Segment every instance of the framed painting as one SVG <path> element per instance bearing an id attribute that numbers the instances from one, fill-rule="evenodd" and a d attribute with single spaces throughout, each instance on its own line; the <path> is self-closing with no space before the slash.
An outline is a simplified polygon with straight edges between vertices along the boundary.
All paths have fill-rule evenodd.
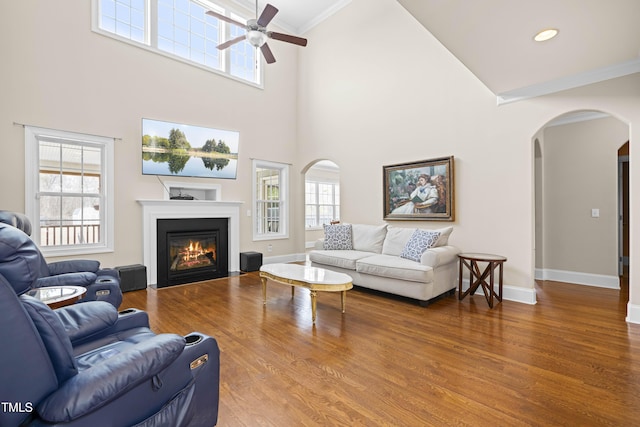
<path id="1" fill-rule="evenodd" d="M 383 166 L 384 220 L 431 220 L 454 221 L 454 156 L 445 157 L 415 162 Z"/>

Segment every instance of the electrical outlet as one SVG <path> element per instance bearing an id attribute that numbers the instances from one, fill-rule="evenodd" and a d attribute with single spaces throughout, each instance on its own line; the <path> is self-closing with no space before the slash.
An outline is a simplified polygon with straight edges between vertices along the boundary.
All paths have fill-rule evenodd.
<path id="1" fill-rule="evenodd" d="M 273 247 L 272 244 L 269 244 L 267 248 L 268 253 L 269 252 L 272 252 Z"/>

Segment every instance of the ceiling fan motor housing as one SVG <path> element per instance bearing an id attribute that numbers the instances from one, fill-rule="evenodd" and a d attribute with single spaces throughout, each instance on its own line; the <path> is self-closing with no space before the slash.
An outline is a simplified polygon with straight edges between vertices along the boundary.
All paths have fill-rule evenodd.
<path id="1" fill-rule="evenodd" d="M 266 43 L 268 39 L 266 32 L 266 28 L 258 25 L 256 19 L 252 19 L 247 22 L 246 27 L 247 28 L 246 39 L 252 46 L 256 47 L 260 47 Z"/>

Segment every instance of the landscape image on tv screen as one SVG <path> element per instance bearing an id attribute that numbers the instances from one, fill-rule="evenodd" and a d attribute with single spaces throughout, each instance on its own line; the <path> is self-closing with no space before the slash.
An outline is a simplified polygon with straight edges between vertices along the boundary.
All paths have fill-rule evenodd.
<path id="1" fill-rule="evenodd" d="M 239 138 L 239 132 L 146 119 L 142 119 L 142 174 L 231 179 L 236 179 Z"/>

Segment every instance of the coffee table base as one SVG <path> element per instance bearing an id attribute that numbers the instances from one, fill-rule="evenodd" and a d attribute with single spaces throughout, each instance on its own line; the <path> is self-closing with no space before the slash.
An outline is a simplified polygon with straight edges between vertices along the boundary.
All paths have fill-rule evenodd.
<path id="1" fill-rule="evenodd" d="M 292 298 L 295 294 L 295 287 L 297 286 L 306 288 L 310 290 L 311 305 L 312 311 L 312 322 L 315 324 L 317 310 L 317 291 L 341 292 L 341 303 L 342 313 L 346 312 L 346 292 L 353 287 L 351 277 L 345 274 L 333 272 L 332 271 L 319 268 L 295 264 L 268 264 L 261 267 L 259 274 L 261 279 L 262 287 L 263 304 L 266 305 L 266 296 L 267 280 L 269 279 L 276 282 L 292 286 Z"/>

